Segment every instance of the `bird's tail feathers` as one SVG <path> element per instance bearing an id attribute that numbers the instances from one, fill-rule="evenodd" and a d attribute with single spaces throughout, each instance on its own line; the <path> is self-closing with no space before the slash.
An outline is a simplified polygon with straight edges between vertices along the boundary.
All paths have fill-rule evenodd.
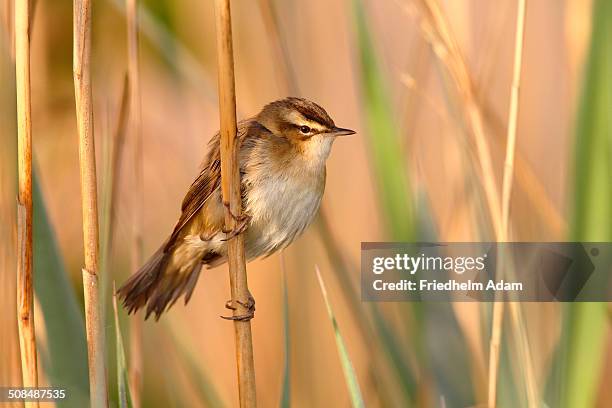
<path id="1" fill-rule="evenodd" d="M 146 305 L 145 320 L 154 312 L 157 321 L 162 313 L 173 305 L 181 295 L 185 294 L 185 304 L 190 300 L 199 276 L 202 264 L 200 257 L 192 262 L 190 267 L 187 271 L 177 270 L 172 261 L 172 250 L 164 251 L 163 245 L 143 266 L 118 289 L 117 293 L 128 313 L 134 313 Z"/>

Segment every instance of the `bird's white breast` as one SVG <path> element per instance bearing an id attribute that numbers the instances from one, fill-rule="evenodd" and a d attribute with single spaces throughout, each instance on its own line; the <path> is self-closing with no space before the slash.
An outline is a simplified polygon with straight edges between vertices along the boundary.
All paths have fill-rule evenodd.
<path id="1" fill-rule="evenodd" d="M 292 168 L 288 168 L 283 171 L 276 171 L 269 168 L 261 167 L 249 174 L 245 174 L 245 180 L 250 189 L 245 201 L 246 212 L 252 216 L 251 223 L 247 231 L 246 242 L 247 258 L 253 258 L 273 252 L 290 244 L 295 238 L 301 234 L 312 221 L 320 205 L 324 187 L 325 177 L 325 167 L 320 168 L 316 171 L 301 171 L 299 175 L 294 173 Z"/>

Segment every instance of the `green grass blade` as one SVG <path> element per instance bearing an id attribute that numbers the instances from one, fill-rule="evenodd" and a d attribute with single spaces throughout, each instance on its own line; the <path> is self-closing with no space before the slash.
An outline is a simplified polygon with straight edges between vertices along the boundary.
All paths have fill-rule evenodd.
<path id="1" fill-rule="evenodd" d="M 574 216 L 572 228 L 573 238 L 577 240 L 604 241 L 612 241 L 612 182 L 612 126 L 610 112 L 612 108 L 612 47 L 610 43 L 612 36 L 612 2 L 605 0 L 598 0 L 594 3 L 593 24 L 590 52 L 586 66 L 582 98 L 577 119 L 574 191 Z"/>
<path id="2" fill-rule="evenodd" d="M 380 310 L 377 303 L 373 302 L 362 303 L 356 285 L 352 282 L 351 273 L 356 267 L 348 262 L 342 255 L 340 248 L 332 235 L 325 215 L 322 212 L 316 222 L 323 245 L 333 269 L 335 276 L 337 277 L 345 297 L 352 309 L 361 312 L 356 314 L 360 317 L 355 320 L 358 325 L 363 341 L 370 343 L 383 354 L 389 365 L 393 370 L 402 387 L 406 401 L 411 401 L 416 392 L 416 384 L 415 375 L 408 363 L 408 358 L 404 354 L 405 349 L 400 346 L 401 341 L 395 338 L 395 334 L 386 321 Z M 381 365 L 371 367 L 372 372 L 368 376 L 380 378 L 384 375 L 378 371 Z"/>
<path id="3" fill-rule="evenodd" d="M 561 406 L 569 408 L 580 407 L 592 407 L 596 406 L 595 402 L 600 382 L 605 354 L 606 311 L 604 303 L 578 303 L 570 305 L 567 309 L 567 314 L 565 325 L 562 334 L 566 340 L 566 349 L 561 352 L 564 359 L 563 385 L 561 389 L 563 397 Z"/>
<path id="4" fill-rule="evenodd" d="M 387 92 L 387 87 L 377 61 L 372 38 L 368 29 L 365 10 L 361 0 L 353 0 L 354 20 L 357 34 L 356 43 L 358 49 L 360 70 L 361 76 L 360 81 L 366 126 L 374 173 L 374 177 L 378 185 L 382 213 L 384 214 L 387 229 L 392 239 L 408 241 L 416 239 L 416 227 L 413 211 L 413 207 L 407 174 L 406 159 L 403 154 L 392 108 Z"/>
<path id="5" fill-rule="evenodd" d="M 585 72 L 582 95 L 578 114 L 575 147 L 574 213 L 571 239 L 581 241 L 612 241 L 612 147 L 612 126 L 610 112 L 612 105 L 612 48 L 610 40 L 612 36 L 612 3 L 608 0 L 595 0 L 593 8 L 593 19 L 591 44 Z M 602 303 L 575 303 L 567 307 L 567 314 L 563 334 L 565 340 L 560 357 L 564 359 L 561 388 L 563 393 L 562 407 L 590 407 L 595 405 L 603 361 L 605 357 L 606 305 Z"/>
<path id="6" fill-rule="evenodd" d="M 68 278 L 52 226 L 48 217 L 44 200 L 40 187 L 38 172 L 34 168 L 33 192 L 34 218 L 33 222 L 34 236 L 34 285 L 35 293 L 41 307 L 47 334 L 47 343 L 46 348 L 48 355 L 44 369 L 52 385 L 66 389 L 71 398 L 56 403 L 58 407 L 87 406 L 89 399 L 89 389 L 87 359 L 87 350 L 83 317 L 73 288 Z"/>
<path id="7" fill-rule="evenodd" d="M 116 341 L 116 355 L 117 377 L 118 396 L 119 408 L 130 408 L 133 406 L 129 389 L 128 374 L 125 354 L 124 345 L 119 322 L 116 293 L 116 289 L 113 281 L 113 303 L 114 317 Z"/>
<path id="8" fill-rule="evenodd" d="M 318 267 L 315 267 L 317 276 L 330 320 L 333 326 L 336 343 L 342 366 L 345 378 L 351 399 L 352 406 L 360 408 L 365 406 L 363 400 L 357 377 L 345 344 L 333 312 L 328 296 L 327 292 Z"/>

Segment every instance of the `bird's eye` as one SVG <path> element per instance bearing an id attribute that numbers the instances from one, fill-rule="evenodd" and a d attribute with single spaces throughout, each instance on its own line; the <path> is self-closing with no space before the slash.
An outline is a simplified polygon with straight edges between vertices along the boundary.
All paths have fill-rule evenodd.
<path id="1" fill-rule="evenodd" d="M 310 127 L 304 125 L 300 127 L 300 131 L 305 134 L 306 134 L 310 133 L 311 129 Z"/>

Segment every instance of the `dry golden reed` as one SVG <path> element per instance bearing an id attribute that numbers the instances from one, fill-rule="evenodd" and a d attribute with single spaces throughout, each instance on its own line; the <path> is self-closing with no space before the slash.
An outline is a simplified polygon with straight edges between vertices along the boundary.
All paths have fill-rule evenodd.
<path id="1" fill-rule="evenodd" d="M 32 192 L 32 128 L 31 107 L 30 64 L 31 3 L 27 0 L 16 0 L 15 5 L 15 52 L 18 142 L 18 209 L 17 213 L 18 235 L 17 278 L 17 316 L 23 384 L 24 387 L 38 387 L 37 358 L 34 321 L 33 264 L 33 215 Z M 26 402 L 26 407 L 38 407 L 38 402 Z"/>
<path id="2" fill-rule="evenodd" d="M 98 268 L 99 258 L 99 236 L 96 169 L 95 156 L 92 90 L 91 77 L 91 45 L 92 17 L 90 0 L 75 0 L 73 22 L 73 70 L 79 150 L 80 174 L 85 264 L 82 270 L 84 293 L 85 315 L 88 355 L 91 407 L 108 407 L 106 368 L 104 349 L 104 332 L 100 309 Z"/>
<path id="3" fill-rule="evenodd" d="M 132 142 L 133 185 L 132 216 L 132 240 L 131 269 L 135 274 L 143 261 L 143 219 L 142 210 L 144 201 L 143 149 L 141 110 L 140 76 L 139 59 L 138 11 L 136 0 L 126 0 L 127 39 L 128 59 L 129 95 L 130 99 L 129 116 L 129 135 Z M 137 408 L 141 407 L 142 369 L 142 328 L 143 322 L 141 318 L 130 319 L 130 345 L 129 382 L 133 406 Z"/>
<path id="4" fill-rule="evenodd" d="M 227 229 L 232 231 L 236 226 L 235 216 L 239 217 L 242 211 L 241 204 L 240 178 L 236 138 L 237 128 L 233 49 L 232 38 L 230 0 L 215 0 L 215 18 L 216 22 L 220 124 L 221 184 L 223 201 L 229 203 L 229 208 L 226 208 L 225 223 Z M 234 320 L 238 373 L 239 398 L 241 407 L 256 407 L 256 400 L 255 376 L 251 327 L 250 321 L 242 321 Z M 243 235 L 239 234 L 228 242 L 228 260 L 232 301 L 235 307 L 234 316 L 247 314 L 248 309 L 235 300 L 244 300 L 249 298 L 250 294 L 248 289 Z"/>

